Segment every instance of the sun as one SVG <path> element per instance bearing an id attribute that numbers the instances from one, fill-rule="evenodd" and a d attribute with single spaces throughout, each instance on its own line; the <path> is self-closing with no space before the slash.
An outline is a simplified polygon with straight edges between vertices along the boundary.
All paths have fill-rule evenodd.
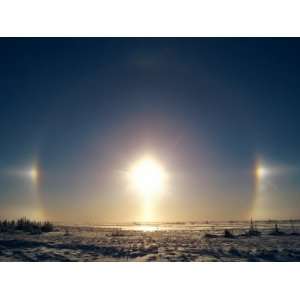
<path id="1" fill-rule="evenodd" d="M 256 169 L 256 177 L 259 179 L 263 178 L 267 175 L 268 175 L 269 172 L 268 171 L 265 167 L 261 166 L 257 166 Z"/>
<path id="2" fill-rule="evenodd" d="M 164 169 L 158 162 L 151 158 L 147 157 L 137 162 L 132 168 L 129 172 L 129 178 L 132 185 L 137 192 L 146 200 L 152 199 L 160 194 L 164 191 L 167 175 Z"/>
<path id="3" fill-rule="evenodd" d="M 38 180 L 39 174 L 38 169 L 35 167 L 33 167 L 27 171 L 27 176 L 34 182 L 36 182 Z"/>

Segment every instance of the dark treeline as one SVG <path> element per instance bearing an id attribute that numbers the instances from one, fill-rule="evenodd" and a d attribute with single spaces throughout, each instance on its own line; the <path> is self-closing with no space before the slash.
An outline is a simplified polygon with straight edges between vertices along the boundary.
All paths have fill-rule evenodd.
<path id="1" fill-rule="evenodd" d="M 27 232 L 33 234 L 39 234 L 45 232 L 50 232 L 54 230 L 54 228 L 53 224 L 48 221 L 43 222 L 35 221 L 30 220 L 24 217 L 17 220 L 10 220 L 12 221 L 6 220 L 0 221 L 0 232 L 11 232 L 20 231 Z"/>

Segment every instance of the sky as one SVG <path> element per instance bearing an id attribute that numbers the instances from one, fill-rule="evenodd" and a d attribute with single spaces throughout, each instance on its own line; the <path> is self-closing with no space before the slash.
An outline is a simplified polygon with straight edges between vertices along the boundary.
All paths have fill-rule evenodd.
<path id="1" fill-rule="evenodd" d="M 23 216 L 73 223 L 105 223 L 110 222 L 236 220 L 253 218 L 270 219 L 300 218 L 300 141 L 299 137 L 300 125 L 299 115 L 300 107 L 300 40 L 287 38 L 234 38 L 93 38 L 22 38 L 12 39 L 1 38 L 0 43 L 0 134 L 1 138 L 0 157 L 0 218 L 15 218 Z M 165 170 L 167 175 L 162 192 L 147 203 L 127 182 L 131 167 L 144 157 L 150 157 Z M 145 210 L 149 210 L 146 218 Z"/>

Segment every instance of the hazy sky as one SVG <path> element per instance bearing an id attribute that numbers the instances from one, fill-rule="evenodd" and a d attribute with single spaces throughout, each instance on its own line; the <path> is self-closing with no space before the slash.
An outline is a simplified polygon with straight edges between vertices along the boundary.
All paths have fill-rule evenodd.
<path id="1" fill-rule="evenodd" d="M 300 218 L 300 135 L 300 39 L 73 39 L 1 39 L 0 41 L 0 134 L 1 138 L 0 157 L 0 216 L 11 218 L 20 216 L 41 217 L 69 222 L 118 222 L 143 220 L 144 203 L 129 187 L 125 174 L 129 167 L 145 155 L 151 155 L 169 173 L 164 193 L 151 204 L 151 220 L 175 221 L 225 219 L 243 219 L 252 215 L 259 218 Z M 266 173 L 258 179 L 254 174 L 257 167 L 263 167 Z M 27 174 L 32 169 L 38 170 L 38 181 Z"/>

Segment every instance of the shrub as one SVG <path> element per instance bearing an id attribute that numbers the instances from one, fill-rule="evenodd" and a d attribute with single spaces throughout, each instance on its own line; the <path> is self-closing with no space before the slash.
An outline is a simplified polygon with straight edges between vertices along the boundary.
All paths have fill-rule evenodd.
<path id="1" fill-rule="evenodd" d="M 276 236 L 281 235 L 285 235 L 285 232 L 284 232 L 280 230 L 277 221 L 274 226 L 274 230 L 272 231 L 271 231 L 270 235 L 278 235 Z"/>
<path id="2" fill-rule="evenodd" d="M 11 232 L 20 231 L 27 232 L 33 234 L 40 234 L 43 232 L 50 232 L 54 230 L 54 228 L 53 224 L 48 221 L 44 222 L 42 222 L 32 221 L 24 217 L 22 218 L 21 218 L 16 221 L 12 220 L 12 221 L 3 220 L 5 221 L 0 221 L 0 232 Z"/>
<path id="3" fill-rule="evenodd" d="M 207 233 L 205 233 L 204 236 L 204 238 L 215 238 L 218 236 L 213 234 Z"/>
<path id="4" fill-rule="evenodd" d="M 260 236 L 261 234 L 261 233 L 257 228 L 253 221 L 252 222 L 252 218 L 250 222 L 250 227 L 248 231 L 243 235 L 246 236 L 250 237 L 254 236 Z"/>
<path id="5" fill-rule="evenodd" d="M 235 236 L 227 229 L 225 229 L 224 232 L 224 237 L 227 238 L 234 238 Z"/>
<path id="6" fill-rule="evenodd" d="M 55 229 L 54 228 L 53 224 L 48 221 L 46 221 L 42 226 L 41 228 L 42 232 L 51 232 Z"/>

